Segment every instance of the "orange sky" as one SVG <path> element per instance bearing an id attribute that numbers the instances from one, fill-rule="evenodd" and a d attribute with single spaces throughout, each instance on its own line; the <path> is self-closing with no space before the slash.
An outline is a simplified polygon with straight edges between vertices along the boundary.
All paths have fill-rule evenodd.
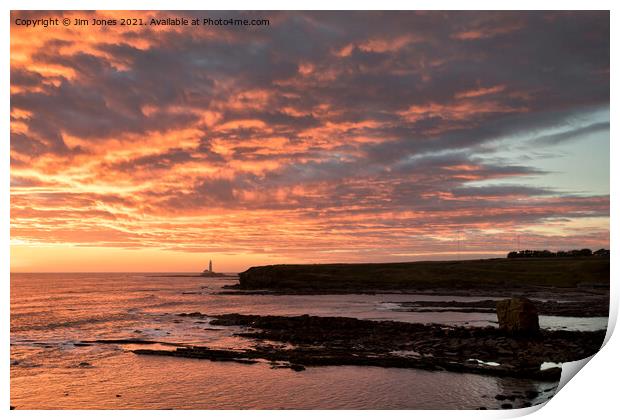
<path id="1" fill-rule="evenodd" d="M 213 258 L 217 271 L 240 271 L 252 265 L 294 262 L 400 261 L 502 255 L 517 246 L 535 248 L 609 247 L 609 25 L 607 13 L 445 13 L 415 14 L 269 13 L 241 15 L 271 19 L 269 27 L 24 27 L 16 20 L 48 17 L 119 18 L 139 13 L 142 18 L 176 16 L 167 12 L 14 12 L 11 16 L 11 267 L 12 271 L 199 271 Z M 212 14 L 230 18 L 236 13 L 220 12 Z"/>

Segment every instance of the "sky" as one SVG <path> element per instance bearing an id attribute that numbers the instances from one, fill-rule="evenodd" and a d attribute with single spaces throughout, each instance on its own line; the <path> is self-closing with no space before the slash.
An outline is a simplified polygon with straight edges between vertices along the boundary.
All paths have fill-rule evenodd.
<path id="1" fill-rule="evenodd" d="M 201 271 L 212 258 L 215 271 L 234 272 L 256 265 L 284 263 L 369 262 L 479 258 L 501 256 L 514 249 L 564 249 L 609 247 L 609 12 L 41 12 L 11 13 L 11 271 Z M 59 18 L 118 19 L 125 17 L 158 18 L 177 17 L 269 19 L 269 25 L 241 27 L 109 26 L 23 27 L 15 19 Z"/>

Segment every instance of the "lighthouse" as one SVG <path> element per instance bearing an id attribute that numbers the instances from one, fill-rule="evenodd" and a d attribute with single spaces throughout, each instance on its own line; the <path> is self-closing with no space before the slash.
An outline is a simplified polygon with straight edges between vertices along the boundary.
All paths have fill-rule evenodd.
<path id="1" fill-rule="evenodd" d="M 204 270 L 201 274 L 201 276 L 206 277 L 218 277 L 222 274 L 216 273 L 213 271 L 213 267 L 212 260 L 209 260 L 209 264 L 207 269 Z"/>

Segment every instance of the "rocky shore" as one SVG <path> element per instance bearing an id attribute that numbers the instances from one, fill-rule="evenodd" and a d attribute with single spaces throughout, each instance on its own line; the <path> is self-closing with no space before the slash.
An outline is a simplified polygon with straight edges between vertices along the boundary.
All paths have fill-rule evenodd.
<path id="1" fill-rule="evenodd" d="M 588 317 L 607 317 L 609 313 L 609 299 L 605 295 L 596 297 L 586 298 L 583 295 L 579 301 L 559 302 L 554 300 L 540 301 L 536 301 L 537 314 L 551 316 Z M 397 311 L 418 312 L 452 312 L 456 311 L 464 313 L 496 313 L 496 308 L 497 300 L 486 299 L 486 300 L 466 302 L 454 301 L 426 301 L 404 302 L 389 302 L 401 307 Z"/>
<path id="2" fill-rule="evenodd" d="M 134 348 L 129 351 L 139 355 L 180 357 L 247 364 L 267 363 L 274 369 L 286 368 L 299 372 L 318 366 L 369 366 L 389 368 L 406 368 L 520 378 L 536 381 L 558 381 L 561 374 L 561 363 L 583 359 L 597 352 L 604 341 L 605 331 L 553 331 L 539 329 L 538 316 L 607 317 L 609 309 L 609 258 L 601 257 L 537 258 L 378 264 L 287 265 L 254 267 L 239 275 L 239 284 L 226 286 L 219 294 L 252 295 L 383 294 L 382 300 L 394 311 L 425 312 L 498 313 L 498 327 L 453 326 L 372 320 L 342 317 L 246 315 L 236 314 L 210 315 L 199 312 L 181 313 L 176 315 L 214 326 L 237 327 L 236 335 L 250 340 L 250 347 L 242 349 L 224 349 L 193 345 L 179 345 L 161 348 Z M 495 395 L 502 408 L 523 407 L 540 402 L 540 396 L 526 394 Z M 413 296 L 409 301 L 402 301 L 402 295 L 427 295 L 444 296 L 435 302 Z M 453 296 L 479 297 L 466 302 Z M 400 295 L 391 301 L 389 295 Z"/>
<path id="3" fill-rule="evenodd" d="M 229 314 L 209 316 L 198 312 L 178 314 L 182 316 L 209 320 L 212 325 L 246 327 L 237 335 L 253 339 L 257 342 L 253 348 L 244 350 L 222 350 L 199 346 L 180 346 L 173 349 L 134 349 L 134 354 L 185 357 L 253 364 L 264 359 L 276 367 L 286 367 L 296 370 L 303 370 L 309 366 L 352 365 L 425 369 L 538 379 L 560 379 L 560 368 L 540 369 L 543 362 L 558 363 L 577 360 L 590 356 L 600 348 L 605 332 L 542 331 L 532 336 L 512 335 L 497 328 L 449 327 L 431 324 L 419 324 L 391 321 L 374 321 L 340 317 L 298 316 L 294 317 Z"/>

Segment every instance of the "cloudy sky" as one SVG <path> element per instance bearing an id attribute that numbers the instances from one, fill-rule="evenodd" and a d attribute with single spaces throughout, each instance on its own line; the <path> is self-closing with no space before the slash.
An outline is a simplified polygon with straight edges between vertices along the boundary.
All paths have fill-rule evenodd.
<path id="1" fill-rule="evenodd" d="M 182 16 L 268 18 L 269 27 L 69 27 L 27 28 L 15 25 L 15 18 L 68 17 L 175 17 L 176 12 L 14 13 L 11 17 L 11 259 L 13 271 L 198 271 L 212 258 L 218 271 L 237 271 L 252 265 L 283 262 L 398 261 L 496 256 L 518 247 L 558 249 L 609 247 L 609 13 L 531 13 L 430 12 L 420 13 L 284 13 L 182 12 Z"/>

